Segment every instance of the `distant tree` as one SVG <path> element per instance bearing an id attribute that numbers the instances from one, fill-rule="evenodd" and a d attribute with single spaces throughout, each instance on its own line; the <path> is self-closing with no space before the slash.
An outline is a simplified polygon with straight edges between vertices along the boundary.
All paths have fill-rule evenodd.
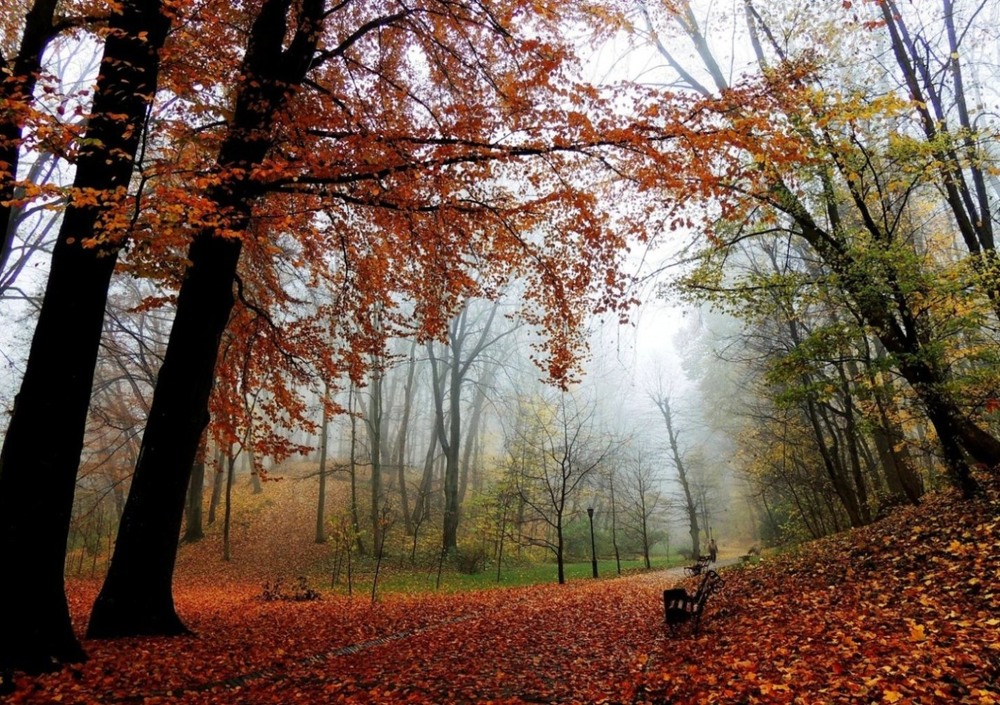
<path id="1" fill-rule="evenodd" d="M 627 462 L 627 466 L 621 473 L 623 484 L 620 492 L 624 497 L 627 531 L 637 538 L 642 551 L 645 568 L 651 569 L 650 548 L 658 540 L 657 519 L 665 508 L 663 493 L 663 480 L 657 468 L 642 453 L 638 453 Z"/>
<path id="2" fill-rule="evenodd" d="M 527 512 L 522 521 L 522 539 L 551 551 L 556 559 L 558 583 L 565 584 L 565 530 L 579 492 L 592 480 L 607 461 L 616 443 L 596 428 L 596 406 L 579 402 L 569 393 L 564 391 L 556 396 L 540 396 L 521 400 L 511 436 L 507 440 L 508 461 L 513 471 L 518 496 Z M 533 531 L 524 531 L 531 526 Z"/>
<path id="3" fill-rule="evenodd" d="M 329 422 L 331 401 L 329 384 L 324 383 L 323 395 L 321 399 L 322 411 L 322 418 L 320 426 L 319 454 L 318 465 L 318 481 L 319 485 L 317 507 L 315 533 L 315 542 L 319 544 L 326 543 L 327 539 L 326 522 L 327 524 L 326 509 L 327 469 Z"/>
<path id="4" fill-rule="evenodd" d="M 682 506 L 687 519 L 687 523 L 691 540 L 691 549 L 694 556 L 700 556 L 700 542 L 701 528 L 699 524 L 699 507 L 692 469 L 688 465 L 680 439 L 682 429 L 676 427 L 675 412 L 671 404 L 671 394 L 660 385 L 650 393 L 650 397 L 659 410 L 663 420 L 666 432 L 666 443 L 682 492 Z"/>
<path id="5" fill-rule="evenodd" d="M 475 303 L 467 299 L 460 313 L 449 324 L 447 346 L 442 346 L 444 354 L 439 354 L 435 343 L 429 342 L 427 346 L 432 372 L 437 440 L 445 456 L 443 551 L 448 552 L 456 549 L 459 523 L 461 514 L 461 467 L 463 388 L 473 367 L 488 348 L 509 333 L 509 329 L 498 333 L 493 326 L 499 306 L 495 303 L 488 307 L 485 313 L 478 316 L 474 313 Z M 475 435 L 483 398 L 477 397 L 479 403 L 473 405 L 473 430 L 465 435 Z M 471 440 L 466 436 L 466 444 Z"/>

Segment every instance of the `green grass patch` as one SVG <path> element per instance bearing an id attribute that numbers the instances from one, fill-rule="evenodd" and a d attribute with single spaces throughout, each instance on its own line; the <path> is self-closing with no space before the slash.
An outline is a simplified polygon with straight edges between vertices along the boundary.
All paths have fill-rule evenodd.
<path id="1" fill-rule="evenodd" d="M 553 583 L 557 582 L 557 567 L 555 563 L 536 563 L 501 568 L 499 582 L 495 568 L 472 574 L 462 573 L 446 566 L 442 572 L 439 587 L 437 569 L 407 569 L 394 566 L 380 572 L 378 587 L 379 594 L 404 593 L 410 594 L 440 591 L 449 593 Z M 565 576 L 567 582 L 592 579 L 592 563 L 588 562 L 565 563 Z M 353 588 L 354 594 L 370 594 L 373 576 L 373 572 L 370 566 L 365 567 L 354 574 Z M 652 570 L 661 570 L 686 564 L 685 559 L 676 556 L 652 559 Z M 598 560 L 599 579 L 618 577 L 615 560 Z M 622 574 L 644 570 L 644 563 L 640 560 L 621 560 Z M 347 594 L 346 575 L 342 574 L 339 585 L 333 588 L 334 592 Z"/>

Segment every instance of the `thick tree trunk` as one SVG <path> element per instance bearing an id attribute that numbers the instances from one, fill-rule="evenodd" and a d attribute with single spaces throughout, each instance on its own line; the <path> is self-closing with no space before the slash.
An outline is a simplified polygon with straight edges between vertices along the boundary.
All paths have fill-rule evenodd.
<path id="1" fill-rule="evenodd" d="M 219 342 L 233 305 L 232 284 L 241 244 L 237 239 L 214 238 L 203 234 L 194 241 L 189 256 L 192 263 L 179 294 L 176 317 L 157 383 L 137 465 L 108 576 L 94 607 L 87 635 L 94 638 L 149 634 L 179 634 L 187 631 L 175 613 L 171 587 L 185 491 L 197 443 L 209 419 L 207 408 Z"/>
<path id="2" fill-rule="evenodd" d="M 107 579 L 94 606 L 87 634 L 93 638 L 156 634 L 178 634 L 187 631 L 174 610 L 172 583 L 185 490 L 198 441 L 208 421 L 208 402 L 221 339 L 234 303 L 233 287 L 242 241 L 205 229 L 196 234 L 187 256 L 190 262 L 179 292 L 174 323 L 158 379 L 138 461 Z M 290 88 L 300 84 L 314 55 L 324 4 L 321 0 L 304 0 L 297 13 L 301 23 L 285 51 L 287 22 L 292 0 L 265 0 L 251 28 L 241 73 L 248 79 L 241 83 L 227 137 L 221 146 L 217 164 L 226 180 L 206 194 L 226 219 L 225 228 L 241 233 L 247 227 L 255 189 L 246 177 L 270 150 L 275 116 L 288 99 Z"/>
<path id="3" fill-rule="evenodd" d="M 36 672 L 85 658 L 72 629 L 64 592 L 63 570 L 76 478 L 108 290 L 120 241 L 113 232 L 107 246 L 83 247 L 100 230 L 100 220 L 111 207 L 122 207 L 148 105 L 156 86 L 159 53 L 169 24 L 158 2 L 124 2 L 119 13 L 112 15 L 85 140 L 81 145 L 73 189 L 101 195 L 109 204 L 100 208 L 72 205 L 67 207 L 53 254 L 51 269 L 24 376 L 0 455 L 0 551 L 5 565 L 18 572 L 0 580 L 0 671 L 19 669 Z"/>

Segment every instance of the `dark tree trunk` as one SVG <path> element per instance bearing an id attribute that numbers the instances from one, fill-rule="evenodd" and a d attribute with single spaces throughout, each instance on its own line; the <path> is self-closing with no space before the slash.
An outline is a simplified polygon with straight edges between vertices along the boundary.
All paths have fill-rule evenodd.
<path id="1" fill-rule="evenodd" d="M 188 477 L 199 439 L 208 421 L 208 403 L 220 342 L 234 303 L 233 284 L 241 249 L 240 239 L 217 235 L 213 228 L 196 233 L 188 254 L 190 263 L 178 294 L 176 314 L 154 394 L 136 470 L 106 581 L 95 603 L 87 634 L 94 638 L 157 634 L 179 634 L 187 631 L 175 611 L 171 586 Z M 221 146 L 217 164 L 224 181 L 206 195 L 217 204 L 227 228 L 240 233 L 246 229 L 256 189 L 247 176 L 270 150 L 276 113 L 285 104 L 291 88 L 300 84 L 314 55 L 324 4 L 321 0 L 305 0 L 297 12 L 301 23 L 285 49 L 287 22 L 292 0 L 265 0 L 251 28 L 241 73 L 248 79 L 241 83 L 227 137 Z"/>
<path id="2" fill-rule="evenodd" d="M 877 292 L 870 284 L 871 273 L 857 263 L 844 245 L 824 232 L 798 198 L 780 180 L 772 184 L 773 194 L 780 208 L 797 222 L 803 237 L 841 279 L 843 288 L 852 298 L 858 314 L 872 329 L 885 350 L 894 357 L 897 368 L 920 399 L 928 418 L 937 433 L 952 480 L 968 498 L 981 490 L 972 473 L 969 461 L 987 468 L 1000 467 L 1000 440 L 977 425 L 964 414 L 949 390 L 950 376 L 927 342 L 927 334 L 920 321 L 905 304 L 905 299 L 896 282 L 896 273 L 890 269 L 883 272 L 884 282 L 891 287 L 892 297 L 888 299 Z M 868 229 L 878 239 L 881 232 L 873 226 Z"/>
<path id="3" fill-rule="evenodd" d="M 427 347 L 431 363 L 435 412 L 434 424 L 438 442 L 443 452 L 445 463 L 445 469 L 443 485 L 444 499 L 442 552 L 451 552 L 457 549 L 458 508 L 459 444 L 461 428 L 460 397 L 461 383 L 459 360 L 462 339 L 456 336 L 454 323 L 451 330 L 451 347 L 446 349 L 450 356 L 448 365 L 442 364 L 443 370 L 439 368 L 434 349 L 435 342 L 429 342 Z M 449 395 L 448 413 L 445 412 L 444 399 L 446 387 Z"/>
<path id="4" fill-rule="evenodd" d="M 174 611 L 171 586 L 186 486 L 198 440 L 208 422 L 207 403 L 211 388 L 218 344 L 233 304 L 231 285 L 241 241 L 199 236 L 193 244 L 189 256 L 192 262 L 179 293 L 177 310 L 163 365 L 160 371 L 138 461 L 108 576 L 94 607 L 87 635 L 93 638 L 148 634 L 179 634 L 187 631 Z"/>
<path id="5" fill-rule="evenodd" d="M 122 206 L 149 103 L 155 89 L 158 70 L 158 53 L 169 25 L 158 2 L 124 2 L 120 14 L 112 15 L 85 140 L 81 144 L 73 189 L 101 193 L 110 203 L 102 208 L 68 205 L 52 257 L 51 269 L 24 376 L 0 455 L 0 554 L 5 564 L 18 572 L 0 579 L 0 670 L 19 669 L 36 672 L 85 658 L 72 629 L 64 591 L 63 570 L 76 478 L 109 284 L 121 242 L 112 232 L 106 246 L 83 247 L 98 232 L 105 209 Z"/>
<path id="6" fill-rule="evenodd" d="M 829 430 L 831 442 L 836 443 L 836 433 L 829 421 L 821 414 L 816 401 L 810 393 L 806 400 L 806 413 L 815 437 L 817 447 L 831 483 L 847 514 L 852 527 L 859 527 L 865 524 L 862 516 L 858 499 L 853 486 L 849 481 L 836 448 L 830 448 L 826 440 L 827 436 L 823 430 L 823 425 Z M 810 378 L 804 376 L 804 384 L 810 384 Z"/>
<path id="7" fill-rule="evenodd" d="M 564 541 L 562 525 L 562 514 L 557 514 L 556 528 L 556 550 L 555 550 L 557 562 L 557 580 L 560 585 L 565 584 L 564 549 Z"/>
<path id="8" fill-rule="evenodd" d="M 489 340 L 490 332 L 498 308 L 494 305 L 471 350 L 462 355 L 471 332 L 468 331 L 470 311 L 467 301 L 461 313 L 450 325 L 448 350 L 447 381 L 439 373 L 432 343 L 428 344 L 434 378 L 433 386 L 438 438 L 445 457 L 443 537 L 442 549 L 447 552 L 457 549 L 457 532 L 461 517 L 461 499 L 459 486 L 461 435 L 461 390 L 471 365 L 477 358 L 494 340 Z M 444 410 L 444 386 L 447 385 L 449 403 L 447 417 Z"/>
<path id="9" fill-rule="evenodd" d="M 227 562 L 231 560 L 231 528 L 232 506 L 232 492 L 235 476 L 235 457 L 230 457 L 228 463 L 225 491 L 225 505 L 223 525 L 223 560 Z"/>
<path id="10" fill-rule="evenodd" d="M 356 396 L 356 389 L 352 383 L 349 394 L 348 411 L 350 422 L 349 474 L 350 482 L 350 508 L 353 534 L 356 542 L 357 551 L 359 555 L 365 555 L 365 548 L 360 529 L 360 524 L 357 485 L 357 461 L 356 457 L 357 437 L 357 418 L 354 412 L 354 400 Z"/>

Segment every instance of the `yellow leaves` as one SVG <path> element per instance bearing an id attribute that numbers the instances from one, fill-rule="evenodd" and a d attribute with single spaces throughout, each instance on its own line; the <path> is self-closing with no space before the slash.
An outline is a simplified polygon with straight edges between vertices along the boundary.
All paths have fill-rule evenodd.
<path id="1" fill-rule="evenodd" d="M 949 552 L 953 554 L 958 555 L 962 554 L 966 552 L 966 548 L 963 544 L 956 540 L 953 540 L 948 547 Z"/>
<path id="2" fill-rule="evenodd" d="M 925 641 L 927 637 L 925 626 L 921 624 L 911 624 L 909 634 L 909 638 L 911 642 L 917 642 L 917 643 Z"/>
<path id="3" fill-rule="evenodd" d="M 783 683 L 778 683 L 778 684 L 763 682 L 758 686 L 762 695 L 767 696 L 776 693 L 787 693 L 791 692 L 791 688 L 787 685 Z"/>
<path id="4" fill-rule="evenodd" d="M 903 695 L 899 691 L 886 690 L 883 694 L 883 701 L 890 703 L 895 703 L 902 699 Z"/>

